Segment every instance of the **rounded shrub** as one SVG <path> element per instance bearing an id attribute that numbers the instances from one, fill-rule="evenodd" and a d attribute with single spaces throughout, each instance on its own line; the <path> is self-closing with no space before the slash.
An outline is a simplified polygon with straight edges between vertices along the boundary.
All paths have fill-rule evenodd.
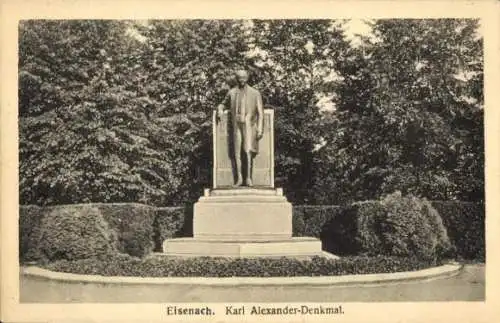
<path id="1" fill-rule="evenodd" d="M 429 201 L 410 195 L 404 196 L 399 192 L 395 192 L 382 198 L 380 202 L 385 210 L 384 216 L 380 217 L 380 236 L 381 244 L 385 254 L 393 256 L 416 257 L 420 259 L 432 259 L 441 258 L 448 255 L 451 249 L 451 245 L 446 230 L 438 213 L 433 207 Z"/>
<path id="2" fill-rule="evenodd" d="M 86 206 L 77 208 L 69 206 L 64 208 L 55 208 L 44 217 L 42 221 L 39 239 L 39 245 L 41 253 L 50 261 L 65 259 L 66 260 L 72 260 L 103 257 L 116 252 L 116 234 L 109 228 L 100 211 L 95 207 Z"/>

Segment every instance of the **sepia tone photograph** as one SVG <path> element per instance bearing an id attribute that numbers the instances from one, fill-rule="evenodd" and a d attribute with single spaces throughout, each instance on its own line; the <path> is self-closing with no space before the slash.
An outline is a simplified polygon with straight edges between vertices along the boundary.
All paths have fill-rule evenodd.
<path id="1" fill-rule="evenodd" d="M 484 222 L 483 49 L 478 19 L 252 20 L 26 20 L 19 23 L 19 166 L 20 302 L 92 302 L 357 301 L 484 301 Z M 215 287 L 195 284 L 179 278 L 207 277 L 230 284 Z M 147 284 L 150 277 L 177 278 L 176 283 Z M 127 284 L 128 277 L 143 277 L 145 283 Z M 272 277 L 270 286 L 253 277 Z M 294 277 L 310 277 L 303 281 L 290 281 Z M 115 283 L 117 277 L 123 277 L 124 283 Z M 99 281 L 86 280 L 99 275 Z"/>
<path id="2" fill-rule="evenodd" d="M 17 140 L 15 200 L 16 248 L 16 298 L 20 306 L 96 306 L 160 305 L 162 320 L 252 319 L 331 320 L 352 316 L 351 302 L 376 306 L 388 303 L 405 305 L 430 303 L 437 306 L 485 304 L 487 299 L 486 266 L 487 223 L 492 219 L 486 207 L 486 106 L 485 67 L 489 59 L 485 43 L 485 19 L 477 17 L 268 17 L 195 18 L 40 18 L 19 19 L 16 23 L 16 88 Z"/>

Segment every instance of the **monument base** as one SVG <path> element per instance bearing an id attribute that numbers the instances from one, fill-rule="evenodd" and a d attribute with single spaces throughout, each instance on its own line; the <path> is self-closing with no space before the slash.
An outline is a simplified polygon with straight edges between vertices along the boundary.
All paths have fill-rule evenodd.
<path id="1" fill-rule="evenodd" d="M 223 189 L 206 190 L 204 195 L 194 204 L 193 223 L 193 234 L 194 238 L 202 240 L 227 241 L 282 241 L 292 238 L 292 205 L 287 200 L 280 189 L 239 187 Z"/>
<path id="2" fill-rule="evenodd" d="M 166 239 L 163 244 L 164 256 L 183 257 L 288 257 L 300 258 L 317 256 L 336 257 L 321 250 L 321 241 L 315 238 L 303 237 L 292 237 L 292 205 L 288 202 L 281 189 L 239 187 L 225 189 L 205 190 L 205 193 L 194 206 L 193 223 L 193 238 L 186 238 Z"/>
<path id="3" fill-rule="evenodd" d="M 244 241 L 224 241 L 202 240 L 191 238 L 186 238 L 168 239 L 164 241 L 163 246 L 164 255 L 176 257 L 217 257 L 240 258 L 255 258 L 259 257 L 274 258 L 284 257 L 303 258 L 319 256 L 338 258 L 330 254 L 323 252 L 321 248 L 321 241 L 315 238 L 303 237 L 296 237 L 281 241 L 270 241 L 266 242 Z"/>

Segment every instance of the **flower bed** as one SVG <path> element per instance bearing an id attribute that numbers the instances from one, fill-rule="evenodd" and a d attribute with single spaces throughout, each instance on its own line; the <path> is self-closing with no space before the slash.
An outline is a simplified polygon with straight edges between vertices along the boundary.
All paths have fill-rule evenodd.
<path id="1" fill-rule="evenodd" d="M 321 257 L 315 257 L 305 260 L 301 260 L 290 258 L 240 258 L 233 259 L 223 258 L 211 258 L 207 257 L 199 258 L 176 259 L 164 257 L 152 257 L 143 259 L 135 258 L 125 255 L 120 255 L 102 259 L 87 259 L 70 261 L 62 260 L 43 265 L 44 268 L 55 271 L 79 274 L 110 276 L 166 277 L 282 277 L 305 276 L 330 276 L 398 272 L 419 270 L 443 264 L 441 262 L 431 261 L 424 261 L 413 258 L 390 257 L 382 256 L 368 257 L 364 256 L 348 257 L 337 259 L 329 259 Z"/>

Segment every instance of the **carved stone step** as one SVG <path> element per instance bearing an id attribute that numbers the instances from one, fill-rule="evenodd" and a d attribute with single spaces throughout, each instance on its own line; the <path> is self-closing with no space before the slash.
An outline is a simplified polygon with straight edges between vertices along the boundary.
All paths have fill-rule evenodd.
<path id="1" fill-rule="evenodd" d="M 325 254 L 321 249 L 321 241 L 314 238 L 299 237 L 278 241 L 254 242 L 256 241 L 240 241 L 236 242 L 232 241 L 226 242 L 205 240 L 203 239 L 189 238 L 167 239 L 163 244 L 163 250 L 165 255 L 180 257 L 201 257 L 205 256 L 216 257 L 246 257 L 250 258 L 257 257 L 284 257 L 325 256 Z"/>

